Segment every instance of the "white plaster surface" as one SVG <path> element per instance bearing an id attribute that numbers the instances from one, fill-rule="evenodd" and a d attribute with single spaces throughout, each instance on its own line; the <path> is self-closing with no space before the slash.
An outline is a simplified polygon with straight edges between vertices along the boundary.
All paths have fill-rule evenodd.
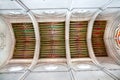
<path id="1" fill-rule="evenodd" d="M 69 72 L 66 64 L 54 64 L 46 63 L 42 64 L 44 63 L 40 63 L 36 65 L 34 70 L 29 74 L 25 80 L 71 80 L 70 74 Z M 78 80 L 113 80 L 112 78 L 98 68 L 92 63 L 90 62 L 76 62 L 78 63 L 73 63 L 72 67 L 77 71 L 74 71 L 74 74 L 77 79 Z M 0 80 L 18 80 L 19 78 L 23 73 L 28 66 L 30 64 L 11 64 L 7 65 L 1 70 L 0 75 Z M 13 67 L 17 66 L 21 66 L 24 67 L 24 70 L 21 71 L 11 72 L 7 70 L 11 67 L 15 66 Z M 120 78 L 120 69 L 119 69 L 115 67 L 112 68 L 108 70 L 112 71 L 111 72 L 119 78 Z M 56 70 L 53 70 L 49 71 L 44 68 L 51 65 L 56 66 L 57 66 Z M 87 66 L 85 65 L 90 65 L 90 68 L 85 69 L 81 68 L 83 69 L 78 68 L 78 65 Z M 107 60 L 109 60 L 108 58 Z"/>
<path id="2" fill-rule="evenodd" d="M 10 55 L 12 50 L 12 47 L 10 46 L 14 46 L 13 45 L 12 41 L 13 43 L 11 33 L 9 27 L 4 21 L 1 17 L 0 19 L 0 33 L 4 35 L 4 42 L 3 40 L 4 44 L 3 48 L 0 48 L 0 66 L 6 62 Z"/>
<path id="3" fill-rule="evenodd" d="M 8 72 L 6 73 L 17 72 L 23 72 L 28 68 L 30 64 L 24 64 L 20 63 L 22 64 L 8 64 L 4 66 L 0 69 L 0 73 L 5 73 Z M 21 69 L 20 70 L 20 68 L 21 68 Z"/>
<path id="4" fill-rule="evenodd" d="M 36 65 L 34 70 L 33 71 L 68 71 L 68 69 L 67 64 L 54 64 L 56 63 L 52 64 L 48 63 L 46 64 L 38 64 Z M 52 69 L 50 70 L 50 68 L 55 68 L 57 69 Z M 45 68 L 47 68 L 48 66 L 49 70 Z"/>
<path id="5" fill-rule="evenodd" d="M 99 57 L 97 58 L 100 63 L 101 64 L 103 64 L 101 65 L 109 69 L 120 69 L 120 65 L 119 65 L 114 61 L 115 60 L 110 57 Z"/>
<path id="6" fill-rule="evenodd" d="M 70 73 L 66 72 L 32 72 L 32 74 L 31 72 L 29 76 L 26 76 L 28 77 L 24 80 L 71 80 L 70 75 Z M 78 80 L 114 80 L 103 72 L 101 71 L 79 71 L 81 72 L 77 72 L 76 71 L 75 76 L 77 79 Z M 19 73 L 15 72 L 17 73 L 5 73 L 1 74 L 0 72 L 0 80 L 18 80 L 18 79 L 22 74 L 23 73 Z M 118 71 L 114 71 L 118 76 L 119 78 L 119 72 Z"/>

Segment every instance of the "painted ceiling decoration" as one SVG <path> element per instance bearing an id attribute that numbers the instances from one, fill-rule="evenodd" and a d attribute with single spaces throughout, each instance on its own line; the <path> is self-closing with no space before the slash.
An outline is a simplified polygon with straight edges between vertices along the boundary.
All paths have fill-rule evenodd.
<path id="1" fill-rule="evenodd" d="M 65 58 L 66 54 L 65 49 L 65 23 L 63 22 L 41 22 L 39 23 L 40 35 L 41 39 L 41 43 L 40 47 L 41 45 L 40 52 L 40 58 Z"/>
<path id="2" fill-rule="evenodd" d="M 12 23 L 12 25 L 15 36 L 16 41 L 15 48 L 13 56 L 13 59 L 17 59 L 15 58 L 20 59 L 29 59 L 33 58 L 35 46 L 35 38 L 34 31 L 32 23 Z"/>
<path id="3" fill-rule="evenodd" d="M 65 43 L 65 22 L 39 22 L 39 28 L 41 41 L 40 48 L 39 58 L 66 58 Z M 12 23 L 13 28 L 16 40 L 15 49 L 13 57 L 14 58 L 22 59 L 23 58 L 28 59 L 33 58 L 35 46 L 35 38 L 33 26 L 31 23 Z M 69 32 L 70 40 L 70 50 L 71 58 L 76 58 L 89 57 L 88 48 L 87 50 L 86 35 L 87 31 L 88 21 L 71 21 L 70 24 L 70 34 Z M 107 56 L 107 54 L 103 38 L 104 34 L 104 32 L 106 25 L 107 22 L 105 21 L 95 21 L 93 29 L 92 43 L 94 51 L 96 56 L 100 57 L 101 56 Z M 118 35 L 120 36 L 120 30 Z"/>
<path id="4" fill-rule="evenodd" d="M 120 25 L 118 25 L 118 27 L 115 31 L 114 40 L 115 38 L 115 43 L 117 48 L 120 49 Z"/>
<path id="5" fill-rule="evenodd" d="M 71 21 L 70 24 L 70 47 L 71 57 L 73 58 L 88 57 L 89 57 L 88 50 L 87 51 L 86 37 L 88 22 L 89 21 Z"/>
<path id="6" fill-rule="evenodd" d="M 104 33 L 107 22 L 105 21 L 95 21 L 93 28 L 92 39 L 92 43 L 95 55 L 98 57 L 105 56 L 107 56 L 106 47 L 105 46 L 104 39 L 103 39 L 104 37 Z"/>

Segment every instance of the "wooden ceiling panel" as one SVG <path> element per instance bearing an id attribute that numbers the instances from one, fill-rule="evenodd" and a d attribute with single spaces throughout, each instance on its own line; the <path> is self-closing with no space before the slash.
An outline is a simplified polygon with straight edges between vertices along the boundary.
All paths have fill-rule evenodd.
<path id="1" fill-rule="evenodd" d="M 89 57 L 87 48 L 86 39 L 87 28 L 88 22 L 86 21 L 74 21 L 70 23 L 70 47 L 71 57 L 74 58 Z"/>
<path id="2" fill-rule="evenodd" d="M 40 35 L 41 39 L 41 43 L 40 47 L 41 45 L 40 52 L 40 58 L 64 58 L 66 57 L 65 50 L 65 23 L 63 22 L 41 22 L 40 24 L 39 22 Z"/>
<path id="3" fill-rule="evenodd" d="M 32 23 L 12 23 L 13 29 L 15 35 L 16 41 L 14 53 L 13 55 L 13 59 L 29 59 L 33 58 L 34 54 L 35 44 L 35 38 L 34 31 Z"/>
<path id="4" fill-rule="evenodd" d="M 95 21 L 93 29 L 92 38 L 92 43 L 95 55 L 98 57 L 105 56 L 107 56 L 106 48 L 104 42 L 103 38 L 104 36 L 105 29 L 107 22 L 105 21 Z"/>

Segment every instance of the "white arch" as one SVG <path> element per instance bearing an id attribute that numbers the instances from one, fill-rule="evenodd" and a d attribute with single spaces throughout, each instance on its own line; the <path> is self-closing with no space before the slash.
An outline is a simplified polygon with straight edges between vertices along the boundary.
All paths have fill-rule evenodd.
<path id="1" fill-rule="evenodd" d="M 87 41 L 88 51 L 91 58 L 93 62 L 94 63 L 102 70 L 112 78 L 116 80 L 118 80 L 120 79 L 113 74 L 106 68 L 101 65 L 97 60 L 94 53 L 94 50 L 93 50 L 91 38 L 92 38 L 92 33 L 94 22 L 99 13 L 100 13 L 107 8 L 107 6 L 114 0 L 109 0 L 106 4 L 101 7 L 103 8 L 99 8 L 95 13 L 90 20 L 88 24 L 88 27 L 87 32 L 88 30 L 87 35 Z"/>
<path id="2" fill-rule="evenodd" d="M 35 17 L 32 13 L 29 8 L 24 5 L 21 1 L 22 0 L 15 0 L 27 13 L 31 19 L 32 21 L 35 34 L 35 39 L 36 43 L 35 41 L 35 47 L 34 56 L 31 64 L 27 70 L 25 72 L 19 79 L 20 80 L 24 80 L 26 76 L 27 76 L 37 63 L 39 58 L 40 46 L 40 38 L 39 27 L 36 19 L 35 18 Z"/>

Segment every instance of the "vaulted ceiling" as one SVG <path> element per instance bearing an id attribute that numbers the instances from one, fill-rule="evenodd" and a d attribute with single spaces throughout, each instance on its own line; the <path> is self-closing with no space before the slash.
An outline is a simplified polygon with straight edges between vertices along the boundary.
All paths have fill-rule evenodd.
<path id="1" fill-rule="evenodd" d="M 69 8 L 71 4 L 72 9 L 73 8 L 96 8 L 100 7 L 105 4 L 105 3 L 109 1 L 110 0 L 21 0 L 23 3 L 31 9 L 36 9 L 34 10 L 38 9 L 51 8 Z M 16 5 L 14 2 L 14 0 L 0 0 L 0 5 L 1 5 L 0 9 L 20 9 L 20 6 Z M 120 5 L 120 0 L 113 0 L 113 2 L 108 6 L 111 7 L 120 7 L 119 3 Z"/>
<path id="2" fill-rule="evenodd" d="M 41 16 L 48 15 L 53 16 L 53 15 L 55 16 L 60 15 L 66 13 L 67 10 L 71 8 L 73 13 L 74 18 L 76 16 L 84 16 L 82 17 L 86 16 L 87 17 L 93 15 L 93 14 L 97 9 L 101 7 L 110 0 L 21 0 L 29 9 L 39 16 L 39 15 Z M 13 15 L 26 14 L 18 4 L 17 6 L 17 3 L 13 0 L 0 0 L 0 14 L 5 14 L 9 15 L 7 14 Z M 118 13 L 120 9 L 120 0 L 113 0 L 111 4 L 108 7 L 108 9 L 102 12 L 101 15 L 105 15 L 108 16 L 108 14 L 111 15 L 115 14 L 114 15 Z"/>

